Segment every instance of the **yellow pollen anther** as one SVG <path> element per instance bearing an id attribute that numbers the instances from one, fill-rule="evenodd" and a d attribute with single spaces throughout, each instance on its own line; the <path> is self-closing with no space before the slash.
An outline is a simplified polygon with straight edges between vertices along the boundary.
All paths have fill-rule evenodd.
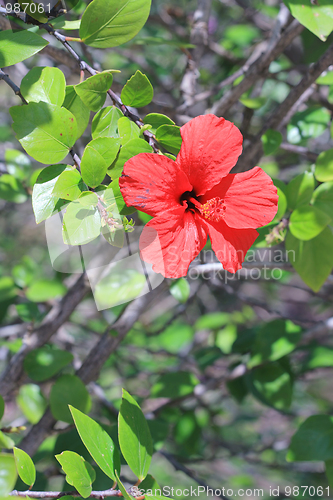
<path id="1" fill-rule="evenodd" d="M 209 200 L 204 204 L 200 207 L 200 212 L 204 218 L 208 220 L 217 222 L 221 221 L 224 217 L 226 207 L 223 199 L 216 197 Z"/>

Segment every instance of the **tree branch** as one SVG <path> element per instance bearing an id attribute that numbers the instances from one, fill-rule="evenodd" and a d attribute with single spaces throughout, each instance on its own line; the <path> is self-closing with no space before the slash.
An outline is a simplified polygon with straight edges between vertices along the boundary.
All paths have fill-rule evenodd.
<path id="1" fill-rule="evenodd" d="M 14 92 L 17 96 L 19 96 L 23 104 L 27 104 L 27 102 L 22 95 L 20 91 L 20 89 L 9 77 L 3 70 L 3 69 L 0 68 L 0 80 L 3 80 Z"/>
<path id="2" fill-rule="evenodd" d="M 235 104 L 244 92 L 245 92 L 257 81 L 258 77 L 266 72 L 271 62 L 275 60 L 285 49 L 291 42 L 296 37 L 303 31 L 304 27 L 295 19 L 284 31 L 282 31 L 289 19 L 289 10 L 284 6 L 282 6 L 272 34 L 271 38 L 267 43 L 267 50 L 259 56 L 257 60 L 248 67 L 248 61 L 244 66 L 249 68 L 244 73 L 244 78 L 239 84 L 225 93 L 221 99 L 214 103 L 211 109 L 212 113 L 218 116 L 224 116 L 227 111 Z"/>
<path id="3" fill-rule="evenodd" d="M 116 349 L 142 313 L 147 307 L 152 300 L 151 293 L 138 298 L 128 305 L 120 317 L 111 328 L 109 327 L 100 340 L 91 351 L 76 374 L 86 384 L 96 380 L 103 365 L 108 358 Z M 24 438 L 20 444 L 20 448 L 27 452 L 31 456 L 35 453 L 40 445 L 51 432 L 56 421 L 52 415 L 50 409 L 47 409 L 40 421 L 30 429 L 29 433 Z M 165 282 L 158 288 L 161 294 L 167 286 Z"/>
<path id="4" fill-rule="evenodd" d="M 23 367 L 23 362 L 26 355 L 32 350 L 44 345 L 51 337 L 67 320 L 89 290 L 89 286 L 86 280 L 85 274 L 82 274 L 68 291 L 66 295 L 53 307 L 44 319 L 40 326 L 31 332 L 27 331 L 21 348 L 11 359 L 8 365 L 0 377 L 0 393 L 4 398 L 19 386 L 24 376 Z"/>
<path id="5" fill-rule="evenodd" d="M 308 71 L 299 84 L 294 87 L 286 98 L 272 114 L 265 124 L 260 132 L 244 151 L 242 156 L 233 170 L 233 173 L 245 171 L 250 169 L 257 164 L 261 157 L 263 152 L 261 138 L 264 133 L 270 128 L 280 130 L 285 122 L 286 115 L 290 120 L 291 116 L 290 110 L 295 113 L 301 104 L 306 101 L 315 89 L 311 87 L 317 79 L 333 62 L 333 43 L 317 62 L 311 65 Z"/>

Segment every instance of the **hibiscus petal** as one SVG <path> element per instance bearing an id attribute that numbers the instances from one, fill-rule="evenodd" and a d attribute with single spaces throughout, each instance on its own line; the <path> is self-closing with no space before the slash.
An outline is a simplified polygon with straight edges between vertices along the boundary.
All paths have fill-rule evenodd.
<path id="1" fill-rule="evenodd" d="M 200 199 L 200 203 L 204 203 L 208 200 L 217 197 L 223 199 L 225 207 L 224 220 L 227 225 L 232 228 L 242 229 L 249 228 L 257 228 L 265 225 L 272 221 L 277 212 L 277 205 L 278 199 L 277 190 L 273 183 L 271 178 L 258 166 L 246 172 L 234 174 L 230 174 L 226 177 L 216 186 L 212 190 L 208 192 Z"/>
<path id="2" fill-rule="evenodd" d="M 192 187 L 184 173 L 174 161 L 164 156 L 151 153 L 140 153 L 140 154 L 128 160 L 125 164 L 122 176 L 119 180 L 119 186 L 127 206 L 132 206 L 150 215 L 154 216 L 172 208 L 180 207 L 180 196 L 186 191 L 191 191 Z"/>
<path id="3" fill-rule="evenodd" d="M 222 264 L 224 269 L 233 273 L 242 268 L 242 264 L 244 261 L 247 252 L 258 236 L 258 232 L 254 229 L 233 229 L 228 227 L 223 221 L 216 223 L 212 223 L 205 221 L 209 234 L 211 240 L 212 248 L 218 259 Z"/>
<path id="4" fill-rule="evenodd" d="M 186 212 L 183 207 L 157 217 L 148 222 L 144 228 L 140 238 L 140 245 L 141 257 L 145 262 L 153 264 L 153 270 L 168 278 L 178 278 L 186 276 L 190 264 L 203 248 L 207 239 L 207 235 L 199 218 L 191 212 Z"/>
<path id="5" fill-rule="evenodd" d="M 217 118 L 215 115 L 209 114 L 196 117 L 183 126 L 180 130 L 183 141 L 180 152 L 177 157 L 176 162 L 186 174 L 190 182 L 193 186 L 197 196 L 203 195 L 207 191 L 220 182 L 222 177 L 225 177 L 236 163 L 242 151 L 242 135 L 236 126 L 223 118 Z"/>

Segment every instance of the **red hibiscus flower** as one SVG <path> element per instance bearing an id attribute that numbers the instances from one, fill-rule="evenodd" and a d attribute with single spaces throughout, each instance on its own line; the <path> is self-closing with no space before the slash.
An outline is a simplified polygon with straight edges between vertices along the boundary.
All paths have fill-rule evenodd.
<path id="1" fill-rule="evenodd" d="M 180 129 L 182 140 L 181 149 L 175 161 L 165 156 L 151 153 L 142 153 L 126 161 L 120 182 L 120 188 L 126 204 L 136 208 L 154 217 L 144 228 L 140 240 L 141 258 L 152 265 L 154 271 L 170 278 L 178 278 L 186 275 L 190 264 L 203 248 L 209 234 L 213 250 L 225 269 L 234 273 L 240 269 L 248 250 L 258 236 L 256 229 L 271 222 L 277 211 L 277 191 L 270 177 L 259 166 L 243 173 L 229 174 L 242 151 L 242 135 L 233 123 L 211 114 L 194 118 Z"/>

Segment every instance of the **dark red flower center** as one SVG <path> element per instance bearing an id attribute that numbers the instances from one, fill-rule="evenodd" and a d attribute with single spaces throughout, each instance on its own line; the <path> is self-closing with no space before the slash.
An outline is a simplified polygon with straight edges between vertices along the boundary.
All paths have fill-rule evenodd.
<path id="1" fill-rule="evenodd" d="M 187 191 L 180 197 L 180 201 L 181 205 L 185 206 L 187 211 L 196 212 L 206 219 L 210 221 L 219 222 L 224 218 L 226 207 L 224 203 L 224 200 L 218 197 L 215 197 L 202 204 L 199 202 L 193 189 L 191 192 Z"/>

